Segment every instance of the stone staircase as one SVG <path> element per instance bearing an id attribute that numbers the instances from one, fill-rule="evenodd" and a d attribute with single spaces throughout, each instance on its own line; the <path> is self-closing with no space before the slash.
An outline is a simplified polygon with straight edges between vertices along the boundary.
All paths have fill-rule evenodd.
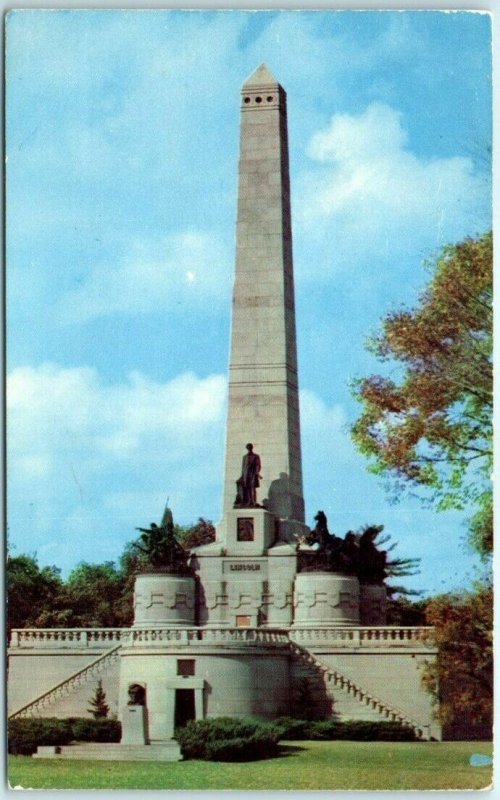
<path id="1" fill-rule="evenodd" d="M 8 719 L 37 716 L 42 709 L 55 703 L 78 689 L 85 683 L 93 679 L 107 669 L 111 663 L 119 657 L 118 652 L 122 645 L 118 644 L 105 652 L 81 669 L 64 680 L 47 690 L 43 693 L 9 715 Z"/>
<path id="2" fill-rule="evenodd" d="M 302 675 L 310 679 L 312 693 L 317 699 L 326 693 L 330 700 L 334 700 L 334 713 L 338 713 L 340 718 L 384 720 L 398 722 L 413 729 L 417 737 L 425 739 L 429 738 L 428 726 L 420 723 L 410 717 L 404 712 L 372 694 L 357 684 L 346 675 L 324 664 L 316 655 L 306 648 L 290 641 L 290 649 L 297 662 L 302 668 Z M 362 714 L 357 710 L 363 705 Z M 336 690 L 340 690 L 340 696 Z"/>

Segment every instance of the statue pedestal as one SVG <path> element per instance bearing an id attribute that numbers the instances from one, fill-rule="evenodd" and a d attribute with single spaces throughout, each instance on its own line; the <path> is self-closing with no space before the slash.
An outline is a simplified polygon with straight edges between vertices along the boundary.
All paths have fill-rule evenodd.
<path id="1" fill-rule="evenodd" d="M 233 509 L 226 512 L 221 522 L 217 527 L 217 539 L 225 548 L 228 555 L 251 556 L 263 555 L 273 543 L 277 537 L 277 521 L 274 515 L 260 507 L 249 508 L 243 507 Z"/>
<path id="2" fill-rule="evenodd" d="M 172 574 L 150 573 L 137 575 L 134 590 L 134 621 L 133 628 L 152 628 L 189 627 L 194 625 L 195 619 L 195 579 L 190 576 L 180 576 Z"/>
<path id="3" fill-rule="evenodd" d="M 146 728 L 146 708 L 142 705 L 125 706 L 122 717 L 122 731 L 121 744 L 128 745 L 144 745 L 148 743 Z"/>
<path id="4" fill-rule="evenodd" d="M 359 582 L 356 577 L 330 572 L 311 571 L 299 573 L 295 576 L 294 595 L 294 627 L 307 627 L 344 626 L 359 625 Z"/>

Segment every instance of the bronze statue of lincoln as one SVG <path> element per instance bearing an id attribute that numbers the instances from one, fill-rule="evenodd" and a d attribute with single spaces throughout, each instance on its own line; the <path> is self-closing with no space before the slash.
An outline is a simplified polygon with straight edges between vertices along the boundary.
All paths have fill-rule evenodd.
<path id="1" fill-rule="evenodd" d="M 238 491 L 235 505 L 248 506 L 253 507 L 257 505 L 256 489 L 259 487 L 261 477 L 260 473 L 261 467 L 261 460 L 259 455 L 253 451 L 253 444 L 249 443 L 246 446 L 247 452 L 244 456 L 242 462 L 242 471 L 240 479 L 236 482 Z"/>

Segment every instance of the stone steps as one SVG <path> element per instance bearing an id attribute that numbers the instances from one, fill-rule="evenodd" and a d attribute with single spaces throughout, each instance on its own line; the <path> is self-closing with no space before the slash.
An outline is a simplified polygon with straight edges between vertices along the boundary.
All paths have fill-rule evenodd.
<path id="1" fill-rule="evenodd" d="M 332 705 L 332 715 L 341 720 L 381 721 L 380 712 L 362 702 L 356 697 L 340 690 L 330 682 L 325 680 L 323 673 L 319 676 L 314 668 L 310 665 L 304 663 L 297 666 L 295 675 L 297 680 L 306 679 L 310 690 L 313 704 L 321 710 L 324 706 L 325 692 Z"/>
<path id="2" fill-rule="evenodd" d="M 119 656 L 118 652 L 121 648 L 121 644 L 118 644 L 95 659 L 84 667 L 49 689 L 9 715 L 9 719 L 24 717 L 43 716 L 43 710 L 52 706 L 63 698 L 75 691 L 92 679 L 101 675 Z"/>
<path id="3" fill-rule="evenodd" d="M 60 746 L 39 746 L 33 757 L 44 759 L 88 760 L 131 761 L 158 761 L 173 762 L 182 760 L 180 745 L 173 739 L 167 742 L 155 743 L 148 745 L 124 745 L 117 743 L 88 743 Z"/>
<path id="4" fill-rule="evenodd" d="M 405 713 L 373 695 L 344 674 L 327 666 L 312 652 L 306 648 L 293 643 L 290 648 L 298 662 L 304 668 L 309 669 L 313 677 L 313 687 L 319 692 L 319 681 L 322 679 L 327 695 L 334 700 L 334 713 L 346 719 L 382 719 L 399 722 L 412 728 L 419 737 L 426 736 L 426 726 L 422 726 L 416 721 L 408 717 Z M 353 717 L 352 711 L 358 709 Z M 340 703 L 336 702 L 340 699 Z"/>

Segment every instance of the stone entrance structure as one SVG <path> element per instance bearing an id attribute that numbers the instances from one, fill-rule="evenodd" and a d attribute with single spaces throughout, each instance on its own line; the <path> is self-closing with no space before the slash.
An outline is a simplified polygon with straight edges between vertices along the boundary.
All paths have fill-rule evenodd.
<path id="1" fill-rule="evenodd" d="M 236 254 L 223 508 L 215 542 L 193 550 L 188 569 L 171 536 L 166 550 L 172 555 L 169 571 L 154 570 L 137 578 L 135 589 L 135 620 L 131 629 L 53 630 L 14 630 L 10 646 L 9 716 L 85 716 L 92 682 L 101 677 L 108 703 L 123 723 L 122 745 L 94 748 L 63 748 L 53 756 L 63 758 L 180 758 L 173 738 L 175 727 L 189 719 L 219 716 L 274 718 L 292 712 L 297 691 L 307 683 L 311 706 L 320 717 L 400 720 L 424 738 L 440 738 L 440 729 L 433 719 L 430 697 L 420 685 L 424 662 L 436 656 L 424 629 L 385 626 L 385 590 L 382 584 L 361 582 L 354 570 L 308 569 L 306 562 L 313 547 L 297 546 L 307 535 L 303 497 L 295 323 L 286 104 L 286 94 L 264 64 L 243 85 L 241 99 L 241 137 Z M 143 532 L 158 549 L 159 528 Z"/>

